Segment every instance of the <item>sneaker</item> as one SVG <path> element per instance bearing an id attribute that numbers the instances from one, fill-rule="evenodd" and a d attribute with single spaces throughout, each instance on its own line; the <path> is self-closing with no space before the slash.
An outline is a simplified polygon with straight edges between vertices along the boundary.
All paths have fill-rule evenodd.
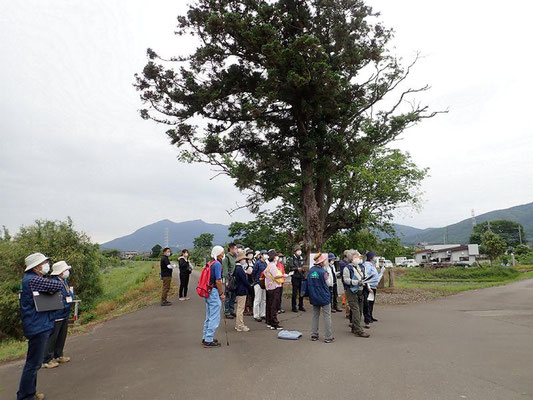
<path id="1" fill-rule="evenodd" d="M 225 317 L 227 319 L 234 319 L 234 316 L 231 314 L 226 314 Z"/>
<path id="2" fill-rule="evenodd" d="M 366 329 L 370 329 L 370 325 L 364 325 L 365 330 Z"/>
<path id="3" fill-rule="evenodd" d="M 337 312 L 334 308 L 333 310 L 332 308 L 331 313 L 336 313 Z"/>
<path id="4" fill-rule="evenodd" d="M 282 309 L 278 312 L 283 313 L 287 312 L 283 309 Z"/>
<path id="5" fill-rule="evenodd" d="M 370 335 L 368 333 L 364 332 L 353 332 L 355 336 L 366 338 L 370 337 Z"/>
<path id="6" fill-rule="evenodd" d="M 378 322 L 378 320 L 372 317 L 372 322 Z"/>
<path id="7" fill-rule="evenodd" d="M 258 322 L 262 322 L 262 319 L 260 318 L 254 318 L 254 320 Z"/>
<path id="8" fill-rule="evenodd" d="M 276 327 L 274 326 L 269 326 L 267 327 L 271 330 L 276 330 Z"/>
<path id="9" fill-rule="evenodd" d="M 35 393 L 34 399 L 37 400 L 43 400 L 45 399 L 45 395 L 42 393 L 37 393 L 36 395 Z"/>
<path id="10" fill-rule="evenodd" d="M 59 366 L 59 363 L 52 359 L 48 362 L 47 363 L 43 363 L 42 366 L 44 368 L 50 369 L 55 368 Z"/>
<path id="11" fill-rule="evenodd" d="M 172 303 L 169 301 L 164 301 L 166 302 L 161 302 L 161 306 L 170 306 Z"/>
<path id="12" fill-rule="evenodd" d="M 267 326 L 266 324 L 267 328 L 271 328 L 271 325 L 267 324 Z"/>
<path id="13" fill-rule="evenodd" d="M 56 362 L 61 363 L 67 363 L 72 359 L 69 357 L 61 356 L 63 357 L 56 358 Z"/>
<path id="14" fill-rule="evenodd" d="M 298 311 L 305 312 L 306 312 L 306 309 L 302 307 L 298 309 L 300 310 Z"/>
<path id="15" fill-rule="evenodd" d="M 244 326 L 242 327 L 235 327 L 235 330 L 238 332 L 247 332 L 251 330 L 248 327 Z"/>
<path id="16" fill-rule="evenodd" d="M 185 297 L 181 297 L 177 300 L 181 301 L 185 301 L 187 299 Z"/>
<path id="17" fill-rule="evenodd" d="M 295 313 L 298 313 L 298 309 L 292 309 L 291 311 Z"/>
<path id="18" fill-rule="evenodd" d="M 335 338 L 331 338 L 330 339 L 326 339 L 325 338 L 324 343 L 331 343 L 335 342 Z"/>
<path id="19" fill-rule="evenodd" d="M 185 297 L 184 300 L 188 301 L 189 299 L 190 301 L 190 297 Z"/>
<path id="20" fill-rule="evenodd" d="M 206 348 L 214 348 L 222 346 L 220 344 L 220 343 L 214 341 L 212 342 L 204 342 L 203 347 Z"/>
<path id="21" fill-rule="evenodd" d="M 319 337 L 317 336 L 311 336 L 311 341 L 318 341 L 319 339 Z"/>
<path id="22" fill-rule="evenodd" d="M 276 330 L 283 330 L 284 328 L 282 326 L 278 325 L 277 327 L 276 325 Z"/>
<path id="23" fill-rule="evenodd" d="M 219 343 L 217 339 L 214 339 L 213 342 L 215 343 Z M 204 339 L 202 339 L 202 344 L 205 344 L 206 343 Z"/>

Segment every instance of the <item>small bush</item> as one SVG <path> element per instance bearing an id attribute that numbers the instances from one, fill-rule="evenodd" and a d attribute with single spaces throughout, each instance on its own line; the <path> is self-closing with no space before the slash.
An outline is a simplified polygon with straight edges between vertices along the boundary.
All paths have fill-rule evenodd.
<path id="1" fill-rule="evenodd" d="M 510 268 L 494 267 L 484 268 L 476 267 L 472 268 L 452 267 L 451 268 L 431 269 L 414 269 L 406 271 L 403 275 L 404 280 L 448 281 L 454 281 L 495 282 L 515 279 L 519 274 L 519 272 Z"/>

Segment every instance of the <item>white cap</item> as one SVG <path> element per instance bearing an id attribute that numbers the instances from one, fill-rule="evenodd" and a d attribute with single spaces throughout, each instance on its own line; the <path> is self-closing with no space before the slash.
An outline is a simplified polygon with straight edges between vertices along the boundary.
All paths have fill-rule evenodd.
<path id="1" fill-rule="evenodd" d="M 211 257 L 214 259 L 216 259 L 220 254 L 224 252 L 224 248 L 222 246 L 216 245 L 218 246 L 214 246 L 211 252 Z"/>
<path id="2" fill-rule="evenodd" d="M 63 272 L 72 268 L 72 267 L 62 260 L 53 264 L 52 269 L 51 275 L 59 275 L 63 273 Z"/>
<path id="3" fill-rule="evenodd" d="M 25 272 L 26 272 L 41 264 L 45 261 L 49 259 L 49 258 L 45 256 L 41 253 L 33 253 L 25 258 L 25 263 L 26 267 Z"/>

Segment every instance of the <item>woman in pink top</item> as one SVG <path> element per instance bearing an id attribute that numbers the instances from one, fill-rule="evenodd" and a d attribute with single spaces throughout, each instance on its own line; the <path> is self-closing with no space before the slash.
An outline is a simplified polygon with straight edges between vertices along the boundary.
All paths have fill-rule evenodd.
<path id="1" fill-rule="evenodd" d="M 278 253 L 274 250 L 270 250 L 268 253 L 268 264 L 264 272 L 265 277 L 266 297 L 266 323 L 268 328 L 274 330 L 278 329 L 279 330 L 283 329 L 280 325 L 277 317 L 277 313 L 279 304 L 281 287 L 284 278 L 277 266 L 278 258 Z"/>

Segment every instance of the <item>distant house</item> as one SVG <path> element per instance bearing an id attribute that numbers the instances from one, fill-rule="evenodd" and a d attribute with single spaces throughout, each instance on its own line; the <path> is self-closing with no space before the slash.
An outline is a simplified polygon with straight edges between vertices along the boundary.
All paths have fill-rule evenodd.
<path id="1" fill-rule="evenodd" d="M 441 263 L 465 263 L 472 265 L 479 256 L 479 246 L 475 244 L 462 245 L 452 244 L 446 245 L 430 245 L 424 246 L 424 248 L 416 251 L 415 256 L 416 263 L 423 264 L 434 262 Z"/>
<path id="2" fill-rule="evenodd" d="M 122 258 L 125 259 L 131 259 L 135 256 L 139 255 L 139 252 L 135 251 L 126 251 L 122 253 Z"/>

